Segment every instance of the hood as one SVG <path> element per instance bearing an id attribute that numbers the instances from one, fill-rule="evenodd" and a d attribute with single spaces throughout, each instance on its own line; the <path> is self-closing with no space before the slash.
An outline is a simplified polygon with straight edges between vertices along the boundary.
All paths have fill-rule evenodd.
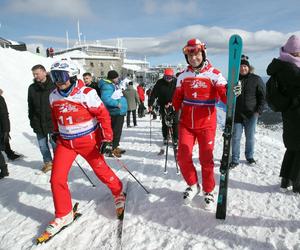
<path id="1" fill-rule="evenodd" d="M 294 64 L 289 62 L 283 61 L 279 59 L 274 58 L 270 64 L 269 65 L 267 69 L 267 74 L 271 76 L 272 75 L 274 75 L 284 71 L 285 72 L 296 71 L 300 69 Z"/>

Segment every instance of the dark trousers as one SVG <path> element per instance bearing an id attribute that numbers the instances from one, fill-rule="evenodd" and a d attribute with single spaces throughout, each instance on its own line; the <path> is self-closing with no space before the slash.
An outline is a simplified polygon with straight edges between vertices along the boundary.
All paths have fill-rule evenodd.
<path id="1" fill-rule="evenodd" d="M 5 144 L 5 152 L 8 157 L 14 154 L 14 151 L 11 149 L 10 144 L 8 139 L 7 142 Z"/>
<path id="2" fill-rule="evenodd" d="M 141 101 L 138 107 L 138 117 L 140 117 L 140 118 L 145 116 L 145 109 L 146 109 L 143 102 Z"/>
<path id="3" fill-rule="evenodd" d="M 127 127 L 131 126 L 130 125 L 130 115 L 132 111 L 133 118 L 133 122 L 134 126 L 137 126 L 136 114 L 136 110 L 131 110 L 127 111 L 127 118 L 126 116 Z"/>
<path id="4" fill-rule="evenodd" d="M 8 174 L 7 163 L 6 165 L 5 159 L 1 151 L 0 152 L 0 169 L 2 174 Z"/>
<path id="5" fill-rule="evenodd" d="M 111 116 L 111 124 L 113 132 L 113 142 L 112 148 L 114 149 L 118 147 L 119 145 L 120 140 L 122 132 L 123 125 L 124 121 L 124 116 L 118 115 L 114 116 Z"/>
<path id="6" fill-rule="evenodd" d="M 281 168 L 280 173 L 280 177 L 282 177 L 290 180 L 300 186 L 300 151 L 295 150 L 291 150 L 287 149 L 285 153 Z"/>
<path id="7" fill-rule="evenodd" d="M 178 139 L 178 112 L 176 112 L 174 117 L 172 121 L 172 127 L 173 139 L 176 143 Z M 165 140 L 170 136 L 169 133 L 169 129 L 165 122 L 165 112 L 161 112 L 162 124 L 162 132 L 164 140 Z"/>

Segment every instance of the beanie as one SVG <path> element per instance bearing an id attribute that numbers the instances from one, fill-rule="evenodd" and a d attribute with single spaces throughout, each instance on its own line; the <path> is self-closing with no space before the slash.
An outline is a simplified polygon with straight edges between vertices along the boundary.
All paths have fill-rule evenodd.
<path id="1" fill-rule="evenodd" d="M 244 55 L 242 55 L 241 58 L 241 65 L 245 65 L 249 67 L 250 69 L 250 64 L 248 60 L 249 59 L 248 56 Z"/>
<path id="2" fill-rule="evenodd" d="M 120 76 L 118 74 L 117 71 L 113 70 L 110 70 L 107 75 L 107 79 L 111 80 L 116 78 Z"/>
<path id="3" fill-rule="evenodd" d="M 300 37 L 295 35 L 292 35 L 287 41 L 285 45 L 283 47 L 283 51 L 287 53 L 295 53 L 300 52 Z"/>

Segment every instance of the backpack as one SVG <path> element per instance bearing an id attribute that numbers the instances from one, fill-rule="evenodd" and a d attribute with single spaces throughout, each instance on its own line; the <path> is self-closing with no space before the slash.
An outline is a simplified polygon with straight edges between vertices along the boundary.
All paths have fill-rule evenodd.
<path id="1" fill-rule="evenodd" d="M 284 90 L 279 84 L 277 80 L 274 76 L 271 76 L 268 80 L 266 84 L 266 100 L 268 104 L 269 107 L 275 112 L 283 112 L 287 110 L 289 108 L 290 104 L 290 98 L 284 95 Z"/>

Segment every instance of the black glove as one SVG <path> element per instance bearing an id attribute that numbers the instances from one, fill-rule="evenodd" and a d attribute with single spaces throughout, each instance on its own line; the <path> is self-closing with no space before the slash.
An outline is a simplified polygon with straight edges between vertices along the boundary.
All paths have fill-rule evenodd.
<path id="1" fill-rule="evenodd" d="M 107 153 L 111 151 L 112 151 L 112 142 L 108 141 L 102 141 L 101 145 L 100 146 L 100 153 L 103 154 Z"/>
<path id="2" fill-rule="evenodd" d="M 56 143 L 59 135 L 59 133 L 52 133 L 51 135 L 51 139 L 54 140 L 52 141 Z"/>

